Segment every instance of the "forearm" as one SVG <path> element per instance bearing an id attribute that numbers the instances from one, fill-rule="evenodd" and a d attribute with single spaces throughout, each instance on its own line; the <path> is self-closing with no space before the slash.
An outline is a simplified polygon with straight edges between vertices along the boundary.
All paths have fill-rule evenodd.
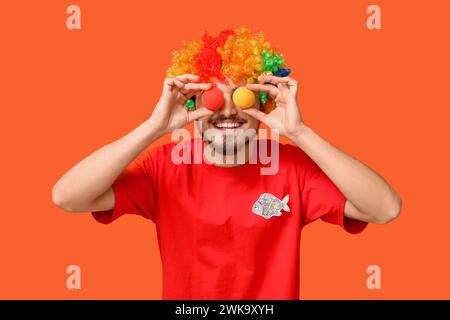
<path id="1" fill-rule="evenodd" d="M 401 203 L 399 197 L 393 188 L 377 173 L 359 161 L 333 146 L 322 138 L 308 126 L 302 124 L 301 129 L 293 136 L 289 138 L 298 146 L 317 164 L 344 195 L 357 209 L 366 215 L 370 216 L 374 222 L 381 221 L 387 221 L 399 211 Z"/>
<path id="2" fill-rule="evenodd" d="M 71 208 L 84 207 L 109 189 L 120 173 L 126 168 L 128 164 L 140 154 L 145 148 L 160 136 L 160 132 L 152 124 L 150 120 L 147 120 L 125 136 L 111 143 L 104 146 L 88 156 L 81 161 L 60 178 L 53 188 L 53 195 L 54 201 Z"/>

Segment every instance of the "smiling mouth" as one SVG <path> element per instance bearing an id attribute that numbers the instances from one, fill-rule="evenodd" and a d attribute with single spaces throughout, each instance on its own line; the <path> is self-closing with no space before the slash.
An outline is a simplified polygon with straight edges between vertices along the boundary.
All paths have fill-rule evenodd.
<path id="1" fill-rule="evenodd" d="M 211 123 L 216 129 L 223 130 L 227 130 L 240 128 L 246 121 L 239 119 L 219 119 L 211 121 Z"/>

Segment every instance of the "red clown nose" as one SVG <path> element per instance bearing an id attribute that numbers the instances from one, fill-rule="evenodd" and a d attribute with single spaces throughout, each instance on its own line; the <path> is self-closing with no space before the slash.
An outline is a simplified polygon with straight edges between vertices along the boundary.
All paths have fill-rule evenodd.
<path id="1" fill-rule="evenodd" d="M 224 97 L 222 91 L 218 89 L 214 84 L 211 88 L 203 93 L 202 96 L 203 105 L 207 108 L 213 111 L 215 111 L 219 109 L 223 106 L 224 102 Z"/>

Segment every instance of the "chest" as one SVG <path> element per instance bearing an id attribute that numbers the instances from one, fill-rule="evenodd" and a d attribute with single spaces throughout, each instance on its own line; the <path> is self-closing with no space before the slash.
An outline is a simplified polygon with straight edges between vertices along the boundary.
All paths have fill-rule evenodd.
<path id="1" fill-rule="evenodd" d="M 163 223 L 169 223 L 173 227 L 178 227 L 187 232 L 219 234 L 225 232 L 237 232 L 242 233 L 249 232 L 253 234 L 260 233 L 264 234 L 276 230 L 299 229 L 300 197 L 300 192 L 295 174 L 281 171 L 277 175 L 271 176 L 241 172 L 234 174 L 221 175 L 193 169 L 173 172 L 159 183 L 157 198 L 159 219 Z M 283 199 L 289 198 L 284 205 Z"/>

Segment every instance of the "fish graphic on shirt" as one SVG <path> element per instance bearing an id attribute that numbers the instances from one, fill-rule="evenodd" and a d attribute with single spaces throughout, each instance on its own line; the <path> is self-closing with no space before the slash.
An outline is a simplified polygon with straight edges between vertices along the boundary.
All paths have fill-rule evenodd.
<path id="1" fill-rule="evenodd" d="M 290 209 L 287 203 L 288 203 L 289 199 L 289 195 L 286 195 L 281 201 L 275 196 L 269 193 L 264 193 L 259 196 L 258 200 L 254 203 L 252 208 L 252 212 L 263 217 L 267 219 L 271 218 L 273 216 L 281 216 L 281 210 L 286 212 L 290 212 Z"/>

